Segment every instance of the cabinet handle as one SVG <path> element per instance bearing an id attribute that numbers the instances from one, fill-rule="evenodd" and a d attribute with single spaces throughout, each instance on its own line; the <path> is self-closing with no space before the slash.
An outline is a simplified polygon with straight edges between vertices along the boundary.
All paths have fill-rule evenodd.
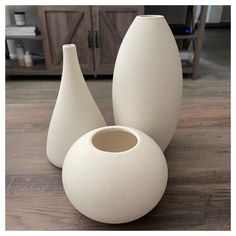
<path id="1" fill-rule="evenodd" d="M 99 48 L 99 42 L 98 35 L 98 31 L 95 31 L 95 47 L 98 48 Z"/>
<path id="2" fill-rule="evenodd" d="M 93 42 L 92 37 L 91 31 L 88 31 L 88 47 L 91 48 L 92 46 L 92 40 Z"/>

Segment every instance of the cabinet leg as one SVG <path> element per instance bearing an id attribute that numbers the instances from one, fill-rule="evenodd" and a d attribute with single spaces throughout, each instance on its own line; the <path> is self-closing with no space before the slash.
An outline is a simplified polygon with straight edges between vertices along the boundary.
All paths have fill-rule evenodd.
<path id="1" fill-rule="evenodd" d="M 200 57 L 202 46 L 204 33 L 205 27 L 205 23 L 207 11 L 207 6 L 201 6 L 200 20 L 199 25 L 197 30 L 198 30 L 196 43 L 195 52 L 193 63 L 193 69 L 192 78 L 195 79 L 196 79 L 197 75 L 197 72 L 199 64 Z"/>
<path id="2" fill-rule="evenodd" d="M 191 75 L 192 80 L 196 80 L 197 78 L 197 73 L 195 72 L 194 71 Z"/>

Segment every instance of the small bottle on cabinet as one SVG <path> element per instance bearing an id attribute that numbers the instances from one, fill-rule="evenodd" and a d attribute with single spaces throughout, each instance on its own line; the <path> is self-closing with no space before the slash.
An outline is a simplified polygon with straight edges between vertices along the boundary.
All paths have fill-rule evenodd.
<path id="1" fill-rule="evenodd" d="M 17 26 L 25 26 L 26 25 L 25 12 L 14 12 L 15 22 Z"/>
<path id="2" fill-rule="evenodd" d="M 17 44 L 16 47 L 16 51 L 18 62 L 20 66 L 24 66 L 25 64 L 24 55 L 24 51 L 23 47 L 19 44 Z"/>
<path id="3" fill-rule="evenodd" d="M 29 51 L 26 51 L 25 55 L 24 56 L 24 62 L 26 67 L 32 67 L 33 65 L 33 60 L 31 54 L 30 55 Z"/>

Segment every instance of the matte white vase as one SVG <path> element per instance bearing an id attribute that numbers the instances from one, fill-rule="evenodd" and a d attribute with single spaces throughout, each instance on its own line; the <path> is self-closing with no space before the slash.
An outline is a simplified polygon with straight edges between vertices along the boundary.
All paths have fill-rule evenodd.
<path id="1" fill-rule="evenodd" d="M 65 156 L 72 144 L 81 136 L 87 132 L 95 128 L 101 127 L 106 125 L 104 120 L 87 86 L 82 74 L 78 60 L 76 48 L 74 44 L 63 45 L 63 69 L 60 87 L 55 107 L 52 116 L 48 132 L 46 152 L 47 156 L 51 163 L 58 167 L 62 167 Z"/>
<path id="2" fill-rule="evenodd" d="M 182 72 L 180 56 L 175 40 L 169 27 L 164 17 L 156 15 L 151 16 L 145 15 L 136 17 L 125 36 L 119 50 L 115 65 L 113 80 L 113 107 L 115 120 L 115 124 L 130 126 L 142 130 L 153 138 L 164 152 L 171 139 L 177 124 L 181 102 L 182 92 Z"/>
<path id="3" fill-rule="evenodd" d="M 100 222 L 117 224 L 132 221 L 141 217 L 153 209 L 162 197 L 166 187 L 168 175 L 166 160 L 161 150 L 154 140 L 141 131 L 132 128 L 121 126 L 107 126 L 89 132 L 74 143 L 68 152 L 63 165 L 62 175 L 63 185 L 68 198 L 74 207 L 87 217 Z"/>

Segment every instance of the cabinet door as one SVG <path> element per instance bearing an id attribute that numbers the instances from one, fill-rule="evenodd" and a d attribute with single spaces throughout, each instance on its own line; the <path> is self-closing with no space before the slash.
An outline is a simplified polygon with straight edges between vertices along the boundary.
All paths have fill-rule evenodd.
<path id="1" fill-rule="evenodd" d="M 96 74 L 112 74 L 116 57 L 122 40 L 130 25 L 136 16 L 144 13 L 144 6 L 92 6 L 93 18 L 93 33 L 94 37 L 95 57 L 95 66 Z"/>
<path id="2" fill-rule="evenodd" d="M 78 57 L 80 62 L 81 68 L 83 73 L 88 74 L 94 74 L 94 66 L 92 42 L 91 10 L 91 6 L 43 6 L 38 8 L 38 12 L 40 19 L 43 38 L 43 42 L 46 64 L 48 69 L 58 70 L 59 68 L 61 71 L 62 63 L 62 45 L 67 44 L 74 43 L 77 47 Z"/>

